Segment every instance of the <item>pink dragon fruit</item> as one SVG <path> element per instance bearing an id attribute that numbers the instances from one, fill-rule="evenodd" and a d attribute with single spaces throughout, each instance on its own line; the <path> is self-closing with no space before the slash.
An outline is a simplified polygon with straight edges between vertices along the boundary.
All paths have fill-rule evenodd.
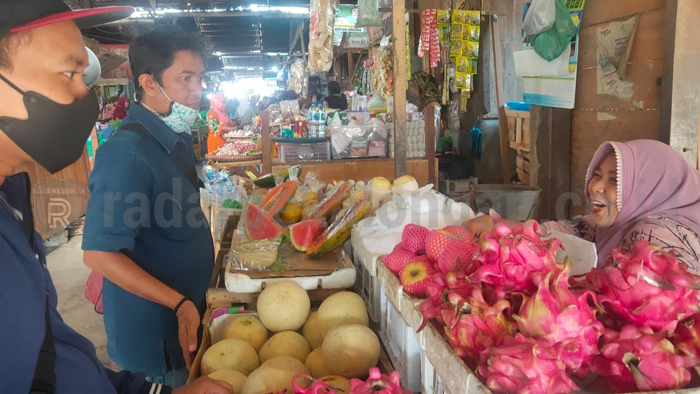
<path id="1" fill-rule="evenodd" d="M 368 381 L 362 381 L 358 379 L 352 379 L 350 382 L 350 394 L 411 394 L 411 392 L 402 389 L 400 380 L 400 376 L 398 372 L 392 372 L 389 376 L 381 374 L 378 368 L 371 368 L 370 371 Z"/>
<path id="2" fill-rule="evenodd" d="M 698 298 L 700 286 L 700 278 L 688 272 L 686 266 L 670 254 L 662 251 L 644 241 L 636 243 L 629 252 L 619 248 L 612 251 L 606 267 L 592 270 L 582 282 L 571 281 L 574 285 L 593 290 L 599 294 L 598 299 L 605 308 L 608 315 L 623 325 L 648 326 L 658 331 L 673 332 L 679 321 L 698 312 Z"/>
<path id="3" fill-rule="evenodd" d="M 477 244 L 465 242 L 452 242 L 445 247 L 437 261 L 436 267 L 445 274 L 452 272 L 462 272 L 466 277 L 472 273 L 478 268 L 478 263 L 473 260 L 478 248 Z"/>
<path id="4" fill-rule="evenodd" d="M 479 360 L 479 353 L 488 348 L 501 345 L 516 333 L 516 324 L 508 319 L 506 313 L 512 308 L 507 300 L 499 300 L 491 307 L 483 298 L 481 290 L 475 289 L 469 298 L 465 299 L 455 292 L 449 293 L 448 298 L 449 309 L 442 309 L 442 318 L 445 328 L 445 335 L 448 342 L 455 350 L 458 356 L 464 360 L 473 369 Z"/>
<path id="5" fill-rule="evenodd" d="M 597 379 L 591 389 L 603 389 L 617 392 L 673 390 L 683 388 L 689 384 L 691 377 L 689 370 L 689 360 L 679 355 L 670 341 L 665 338 L 666 332 L 655 333 L 651 327 L 638 328 L 631 325 L 623 327 L 619 333 L 612 330 L 606 330 L 602 338 L 600 349 L 601 354 L 596 357 L 591 367 L 591 371 L 600 375 L 605 379 Z"/>
<path id="6" fill-rule="evenodd" d="M 533 221 L 529 221 L 512 230 L 496 216 L 495 232 L 486 236 L 486 240 L 482 246 L 481 256 L 477 260 L 481 266 L 469 278 L 475 282 L 481 282 L 487 294 L 487 299 L 491 302 L 505 298 L 510 292 L 519 292 L 529 295 L 534 294 L 542 280 L 552 271 L 557 271 L 563 268 L 556 263 L 555 253 L 561 244 L 558 240 L 543 241 L 539 233 L 539 224 Z"/>
<path id="7" fill-rule="evenodd" d="M 700 314 L 695 314 L 689 318 L 680 322 L 671 338 L 672 342 L 680 353 L 687 358 L 689 363 L 692 363 L 696 370 L 700 369 L 700 341 Z"/>
<path id="8" fill-rule="evenodd" d="M 454 293 L 458 294 L 463 298 L 468 298 L 476 288 L 474 284 L 456 273 L 450 273 L 446 275 L 439 273 L 435 273 L 431 278 L 427 285 L 426 292 L 428 298 L 421 303 L 419 307 L 423 317 L 423 321 L 417 332 L 422 331 L 429 320 L 434 319 L 441 325 L 445 323 L 442 320 L 442 310 L 450 308 L 447 298 L 450 293 Z"/>
<path id="9" fill-rule="evenodd" d="M 569 288 L 567 279 L 570 267 L 566 266 L 550 283 L 550 278 L 554 273 L 550 273 L 545 280 L 541 282 L 536 293 L 530 297 L 525 296 L 519 314 L 513 316 L 520 330 L 523 335 L 537 339 L 542 343 L 551 346 L 557 345 L 561 358 L 568 370 L 578 376 L 583 377 L 587 374 L 587 367 L 598 352 L 598 340 L 604 331 L 603 324 L 596 320 L 596 312 L 587 304 L 590 296 L 595 304 L 595 295 L 590 291 L 586 291 L 579 295 L 574 294 Z"/>
<path id="10" fill-rule="evenodd" d="M 572 393 L 579 390 L 578 386 L 572 381 L 566 373 L 564 364 L 559 360 L 556 351 L 552 347 L 537 340 L 519 334 L 514 338 L 509 339 L 502 346 L 489 348 L 481 353 L 481 362 L 476 372 L 485 380 L 488 388 L 496 392 L 542 394 Z"/>
<path id="11" fill-rule="evenodd" d="M 402 243 L 405 249 L 412 252 L 416 254 L 425 252 L 425 242 L 430 230 L 422 226 L 413 224 L 409 224 L 404 227 L 402 235 Z"/>

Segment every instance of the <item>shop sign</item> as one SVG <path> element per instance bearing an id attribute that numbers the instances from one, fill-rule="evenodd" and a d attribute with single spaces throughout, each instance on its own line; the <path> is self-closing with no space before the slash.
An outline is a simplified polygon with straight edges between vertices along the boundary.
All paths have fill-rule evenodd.
<path id="1" fill-rule="evenodd" d="M 349 33 L 348 42 L 348 48 L 365 48 L 369 46 L 369 39 L 367 33 Z"/>
<path id="2" fill-rule="evenodd" d="M 338 5 L 336 7 L 335 24 L 334 28 L 336 32 L 361 32 L 365 31 L 365 28 L 356 28 L 355 26 L 357 21 L 358 11 L 357 6 L 349 5 Z"/>

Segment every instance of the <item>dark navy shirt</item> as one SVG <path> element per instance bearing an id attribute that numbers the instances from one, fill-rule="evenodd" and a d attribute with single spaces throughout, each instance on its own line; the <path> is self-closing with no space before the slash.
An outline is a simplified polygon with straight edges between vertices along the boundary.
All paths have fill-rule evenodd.
<path id="1" fill-rule="evenodd" d="M 133 394 L 148 393 L 153 386 L 146 382 L 144 376 L 125 371 L 118 373 L 103 368 L 95 353 L 93 345 L 84 337 L 65 324 L 56 309 L 57 294 L 46 266 L 46 256 L 40 235 L 34 231 L 30 200 L 29 179 L 25 172 L 7 178 L 0 186 L 0 372 L 0 393 L 28 394 L 33 379 L 38 356 L 45 334 L 45 310 L 48 296 L 49 313 L 55 351 L 56 394 L 77 394 L 112 393 Z M 169 388 L 160 393 L 171 393 Z"/>
<path id="2" fill-rule="evenodd" d="M 195 166 L 191 135 L 176 133 L 157 117 L 138 104 L 133 104 L 120 127 L 97 152 L 94 168 L 89 180 L 90 199 L 88 205 L 83 240 L 83 249 L 89 251 L 122 252 L 143 269 L 163 283 L 191 299 L 203 315 L 205 308 L 205 295 L 213 268 L 214 253 L 210 227 L 201 209 L 198 187 L 191 184 L 182 170 L 170 156 L 177 155 L 188 165 Z M 103 292 L 104 321 L 108 340 L 108 351 L 113 360 L 124 368 L 142 371 L 152 377 L 164 376 L 167 372 L 184 368 L 185 363 L 178 339 L 178 324 L 175 314 L 167 307 L 144 299 L 119 287 L 105 278 Z M 138 122 L 148 130 L 136 131 L 124 126 Z"/>

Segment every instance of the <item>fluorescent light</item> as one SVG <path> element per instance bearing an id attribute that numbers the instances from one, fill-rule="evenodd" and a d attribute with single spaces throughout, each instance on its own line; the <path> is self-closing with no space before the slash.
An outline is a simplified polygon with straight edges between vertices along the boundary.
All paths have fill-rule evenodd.
<path id="1" fill-rule="evenodd" d="M 273 66 L 271 70 L 271 71 L 276 72 L 278 71 L 278 67 L 277 66 Z"/>
<path id="2" fill-rule="evenodd" d="M 216 56 L 222 56 L 223 54 L 224 53 L 218 51 L 213 54 Z"/>

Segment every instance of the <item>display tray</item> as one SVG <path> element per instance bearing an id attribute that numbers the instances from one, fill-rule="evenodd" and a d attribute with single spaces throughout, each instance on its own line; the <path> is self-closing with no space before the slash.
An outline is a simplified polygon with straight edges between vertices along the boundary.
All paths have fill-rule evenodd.
<path id="1" fill-rule="evenodd" d="M 188 380 L 190 382 L 200 377 L 201 362 L 205 352 L 215 343 L 223 337 L 223 331 L 226 324 L 237 317 L 243 315 L 259 316 L 255 311 L 238 311 L 238 308 L 218 308 L 214 307 L 208 309 L 205 313 L 202 321 L 203 329 L 202 340 L 191 368 Z M 382 347 L 378 366 L 381 372 L 385 374 L 390 374 L 394 369 L 383 345 Z"/>
<path id="2" fill-rule="evenodd" d="M 286 247 L 280 248 L 281 259 L 273 265 L 272 269 L 255 271 L 238 270 L 235 262 L 232 258 L 226 257 L 225 285 L 228 291 L 238 293 L 256 293 L 261 291 L 266 285 L 277 282 L 290 280 L 296 282 L 306 290 L 325 289 L 338 289 L 351 288 L 355 282 L 357 274 L 353 263 L 340 247 L 335 253 L 330 253 L 320 259 L 311 259 L 307 254 L 296 252 Z M 240 243 L 244 236 L 237 230 L 232 239 L 232 245 Z"/>
<path id="3" fill-rule="evenodd" d="M 208 160 L 225 163 L 234 162 L 244 162 L 258 160 L 262 159 L 262 154 L 254 155 L 216 155 L 208 154 L 204 156 Z"/>

